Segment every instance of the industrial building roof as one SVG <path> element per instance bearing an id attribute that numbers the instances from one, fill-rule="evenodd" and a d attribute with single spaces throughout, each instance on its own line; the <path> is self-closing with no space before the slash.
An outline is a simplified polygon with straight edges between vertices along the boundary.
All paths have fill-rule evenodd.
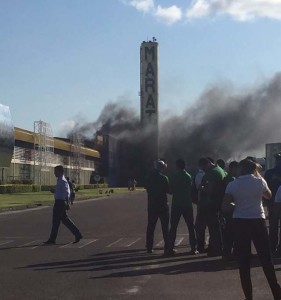
<path id="1" fill-rule="evenodd" d="M 31 144 L 35 144 L 37 139 L 38 134 L 34 132 L 23 129 L 16 127 L 14 127 L 15 135 L 15 140 L 28 143 Z M 65 151 L 70 152 L 72 151 L 73 143 L 69 142 L 66 141 L 59 138 L 54 137 L 53 139 L 54 143 L 54 148 L 57 149 Z M 84 155 L 95 158 L 100 158 L 100 152 L 94 149 L 82 146 L 81 147 L 81 151 Z"/>

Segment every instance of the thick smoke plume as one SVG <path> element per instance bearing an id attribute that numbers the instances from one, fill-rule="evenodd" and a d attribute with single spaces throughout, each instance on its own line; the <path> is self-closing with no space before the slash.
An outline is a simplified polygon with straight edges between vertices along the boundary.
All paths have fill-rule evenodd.
<path id="1" fill-rule="evenodd" d="M 196 166 L 198 159 L 202 156 L 209 156 L 215 159 L 221 158 L 225 160 L 238 159 L 248 156 L 264 155 L 266 143 L 277 142 L 281 141 L 281 73 L 277 73 L 271 80 L 256 88 L 248 91 L 238 92 L 226 85 L 215 86 L 206 90 L 194 105 L 184 109 L 182 115 L 175 115 L 161 121 L 159 131 L 159 156 L 167 158 L 171 162 L 180 157 L 185 159 L 190 166 Z M 75 131 L 85 134 L 88 130 L 92 135 L 96 132 L 109 134 L 128 143 L 126 153 L 130 153 L 130 146 L 134 154 L 137 146 L 144 147 L 145 135 L 140 126 L 139 113 L 123 105 L 110 103 L 106 105 L 97 121 L 90 124 L 86 124 L 76 128 Z"/>
<path id="2" fill-rule="evenodd" d="M 137 132 L 139 128 L 139 118 L 136 111 L 129 107 L 127 103 L 123 102 L 119 103 L 110 103 L 106 104 L 97 120 L 93 122 L 82 124 L 77 124 L 73 129 L 68 135 L 70 137 L 76 133 L 80 134 L 84 140 L 91 139 L 97 134 L 109 134 L 117 138 L 129 138 L 132 136 L 132 132 Z"/>
<path id="3" fill-rule="evenodd" d="M 193 107 L 186 109 L 184 113 L 180 116 L 174 116 L 164 122 L 161 127 L 161 138 L 160 142 L 164 154 L 168 157 L 184 157 L 191 163 L 198 159 L 198 157 L 206 155 L 216 158 L 222 158 L 226 160 L 233 159 L 238 159 L 248 155 L 253 156 L 260 155 L 264 155 L 266 143 L 277 142 L 281 141 L 281 134 L 280 129 L 281 121 L 280 117 L 281 109 L 281 73 L 278 73 L 273 79 L 254 90 L 241 92 L 234 92 L 226 86 L 218 86 L 211 88 L 205 92 Z"/>

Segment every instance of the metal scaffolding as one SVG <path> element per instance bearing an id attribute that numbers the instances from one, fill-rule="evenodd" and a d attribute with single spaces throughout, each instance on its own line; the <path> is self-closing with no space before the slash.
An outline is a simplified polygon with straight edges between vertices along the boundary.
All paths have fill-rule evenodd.
<path id="1" fill-rule="evenodd" d="M 46 185 L 50 183 L 50 168 L 54 154 L 54 140 L 51 126 L 47 123 L 40 120 L 34 122 L 34 183 L 42 185 Z"/>
<path id="2" fill-rule="evenodd" d="M 76 184 L 77 182 L 79 185 L 80 179 L 80 173 L 83 162 L 83 148 L 82 150 L 83 145 L 81 135 L 78 133 L 73 133 L 71 139 L 72 146 L 71 147 L 71 172 L 70 176 L 71 180 L 74 180 Z"/>

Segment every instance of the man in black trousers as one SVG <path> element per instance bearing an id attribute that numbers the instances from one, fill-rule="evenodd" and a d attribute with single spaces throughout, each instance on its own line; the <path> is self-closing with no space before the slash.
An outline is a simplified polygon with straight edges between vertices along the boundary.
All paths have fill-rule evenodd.
<path id="1" fill-rule="evenodd" d="M 171 187 L 171 191 L 173 195 L 172 201 L 171 216 L 171 225 L 169 237 L 170 239 L 170 245 L 169 251 L 166 255 L 173 255 L 177 252 L 174 249 L 176 237 L 177 229 L 181 216 L 183 216 L 189 232 L 189 239 L 191 250 L 188 254 L 194 255 L 198 254 L 196 237 L 194 225 L 194 221 L 192 201 L 191 194 L 192 184 L 192 180 L 191 176 L 185 169 L 185 161 L 182 159 L 177 159 L 176 162 L 177 173 L 171 178 L 170 183 Z"/>
<path id="2" fill-rule="evenodd" d="M 57 183 L 55 189 L 54 195 L 55 201 L 53 209 L 52 230 L 49 239 L 43 243 L 48 245 L 55 244 L 58 232 L 59 227 L 61 222 L 70 230 L 75 237 L 75 239 L 73 243 L 77 243 L 81 240 L 82 236 L 79 230 L 68 216 L 66 211 L 68 206 L 69 208 L 69 203 L 68 203 L 70 195 L 70 190 L 69 185 L 64 175 L 64 170 L 63 166 L 59 165 L 54 168 L 54 173 L 57 178 Z"/>
<path id="3" fill-rule="evenodd" d="M 166 164 L 161 160 L 155 161 L 155 169 L 152 173 L 148 179 L 145 187 L 147 191 L 148 199 L 148 221 L 146 235 L 146 248 L 148 253 L 153 253 L 154 234 L 155 228 L 159 217 L 161 224 L 164 241 L 164 251 L 167 255 L 168 247 L 168 241 L 169 219 L 169 209 L 167 201 L 167 194 L 169 191 L 169 182 L 168 177 L 163 174 L 163 173 L 166 168 Z"/>

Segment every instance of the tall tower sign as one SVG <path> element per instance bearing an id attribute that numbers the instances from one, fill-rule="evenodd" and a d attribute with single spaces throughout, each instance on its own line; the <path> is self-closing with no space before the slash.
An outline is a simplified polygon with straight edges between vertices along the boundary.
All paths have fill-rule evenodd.
<path id="1" fill-rule="evenodd" d="M 140 65 L 141 71 L 140 78 L 141 116 L 141 122 L 143 126 L 152 125 L 158 127 L 158 44 L 155 38 L 152 39 L 154 41 L 142 42 L 140 50 Z"/>
<path id="2" fill-rule="evenodd" d="M 140 49 L 140 95 L 141 117 L 141 123 L 143 127 L 146 131 L 150 132 L 150 136 L 149 141 L 150 147 L 151 159 L 156 159 L 158 156 L 158 44 L 155 38 L 152 39 L 154 40 L 146 42 L 142 42 Z"/>

